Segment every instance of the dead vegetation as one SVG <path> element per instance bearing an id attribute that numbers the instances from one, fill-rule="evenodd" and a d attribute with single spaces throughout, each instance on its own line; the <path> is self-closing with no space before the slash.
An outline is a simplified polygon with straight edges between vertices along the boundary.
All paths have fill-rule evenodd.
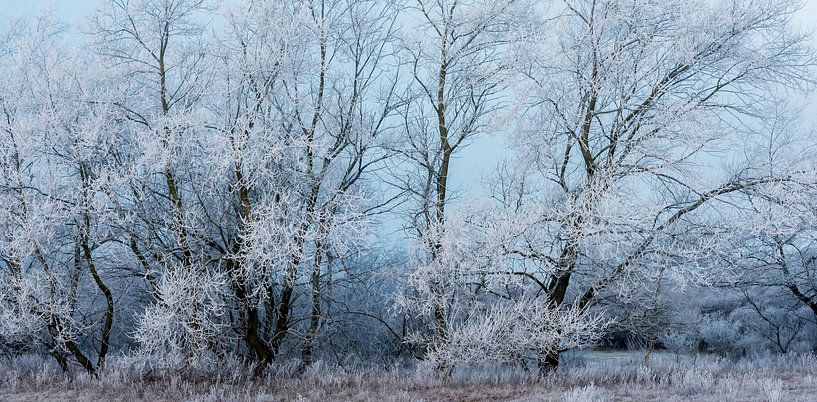
<path id="1" fill-rule="evenodd" d="M 317 363 L 300 376 L 295 375 L 296 364 L 278 364 L 263 378 L 255 380 L 247 378 L 239 363 L 227 368 L 221 367 L 218 372 L 235 374 L 212 374 L 206 369 L 157 371 L 116 359 L 98 379 L 79 373 L 70 378 L 63 376 L 58 367 L 38 357 L 23 357 L 3 361 L 3 374 L 0 378 L 0 400 L 19 401 L 44 400 L 96 401 L 100 400 L 201 401 L 266 401 L 289 400 L 318 401 L 433 401 L 437 400 L 490 401 L 535 401 L 679 400 L 808 401 L 817 393 L 817 359 L 814 354 L 752 358 L 735 361 L 708 356 L 685 356 L 679 359 L 657 358 L 645 363 L 642 355 L 632 354 L 630 358 L 612 358 L 590 354 L 563 365 L 556 373 L 543 377 L 534 377 L 517 368 L 463 369 L 454 372 L 451 378 L 442 379 L 419 370 L 380 370 L 368 369 L 346 370 Z"/>

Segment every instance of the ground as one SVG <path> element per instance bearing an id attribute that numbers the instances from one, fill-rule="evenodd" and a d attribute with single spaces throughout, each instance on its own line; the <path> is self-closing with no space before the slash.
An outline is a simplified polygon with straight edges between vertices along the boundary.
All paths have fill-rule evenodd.
<path id="1" fill-rule="evenodd" d="M 0 379 L 0 401 L 56 400 L 77 401 L 120 400 L 169 401 L 276 401 L 281 400 L 304 401 L 426 401 L 449 400 L 478 401 L 618 401 L 813 401 L 817 396 L 817 358 L 811 354 L 806 355 L 744 359 L 737 361 L 710 356 L 676 356 L 666 353 L 655 353 L 645 362 L 643 354 L 628 352 L 591 352 L 569 356 L 558 372 L 543 378 L 531 377 L 516 369 L 475 369 L 457 372 L 449 379 L 440 379 L 433 375 L 420 372 L 361 370 L 348 372 L 340 368 L 317 365 L 300 376 L 291 375 L 291 367 L 277 367 L 269 371 L 268 377 L 254 381 L 247 380 L 238 367 L 223 368 L 224 376 L 166 372 L 160 375 L 125 362 L 113 363 L 100 379 L 79 375 L 72 379 L 65 378 L 49 365 L 44 368 L 32 358 L 3 361 L 3 375 Z"/>

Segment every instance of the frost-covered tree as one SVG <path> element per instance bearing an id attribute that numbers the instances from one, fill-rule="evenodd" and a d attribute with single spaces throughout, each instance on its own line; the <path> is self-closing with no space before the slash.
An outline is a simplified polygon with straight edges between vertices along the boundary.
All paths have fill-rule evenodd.
<path id="1" fill-rule="evenodd" d="M 50 353 L 67 372 L 75 365 L 97 375 L 115 350 L 153 367 L 215 366 L 234 358 L 259 375 L 276 359 L 301 358 L 301 370 L 325 357 L 340 362 L 413 352 L 431 367 L 450 373 L 457 366 L 537 361 L 544 372 L 557 366 L 560 352 L 594 343 L 610 328 L 623 328 L 654 341 L 669 340 L 677 322 L 684 335 L 708 337 L 720 350 L 745 351 L 751 330 L 768 338 L 756 344 L 783 352 L 801 348 L 817 315 L 814 233 L 817 168 L 808 133 L 792 125 L 792 95 L 809 87 L 814 55 L 790 21 L 801 3 L 794 0 L 565 0 L 557 2 L 464 0 L 106 0 L 79 34 L 47 17 L 0 25 L 0 292 L 0 346 Z M 489 134 L 505 135 L 510 156 L 487 186 L 488 198 L 455 199 L 451 182 L 457 158 L 472 141 Z M 717 295 L 742 301 L 682 318 L 680 294 L 713 282 Z M 377 227 L 403 224 L 409 241 Z M 696 335 L 691 330 L 703 317 L 714 320 Z M 397 294 L 398 313 L 389 317 L 393 303 L 387 295 Z M 675 338 L 678 351 L 688 347 L 688 339 Z"/>
<path id="2" fill-rule="evenodd" d="M 487 133 L 501 107 L 501 94 L 506 85 L 509 68 L 502 55 L 510 42 L 523 31 L 529 20 L 527 14 L 533 10 L 530 2 L 517 0 L 483 1 L 413 0 L 408 3 L 411 31 L 404 33 L 403 60 L 411 74 L 411 80 L 401 112 L 406 139 L 400 148 L 400 172 L 396 183 L 407 195 L 412 204 L 408 209 L 408 227 L 411 237 L 421 244 L 414 254 L 416 271 L 411 274 L 409 294 L 419 292 L 419 299 L 401 298 L 400 303 L 404 309 L 423 312 L 425 302 L 432 302 L 431 311 L 423 313 L 421 319 L 428 332 L 434 332 L 434 337 L 425 337 L 424 345 L 440 345 L 445 343 L 456 316 L 450 293 L 445 282 L 451 279 L 448 272 L 456 272 L 455 261 L 446 261 L 444 239 L 448 233 L 447 210 L 451 203 L 450 172 L 454 157 L 479 136 Z M 404 165 L 412 166 L 406 175 Z M 466 232 L 453 236 L 469 236 Z M 429 276 L 429 269 L 438 272 Z"/>
<path id="3" fill-rule="evenodd" d="M 109 103 L 112 93 L 96 75 L 94 59 L 82 56 L 66 45 L 68 41 L 63 34 L 66 28 L 46 15 L 31 23 L 15 22 L 4 35 L 0 59 L 5 73 L 2 85 L 4 89 L 0 102 L 3 117 L 0 140 L 0 227 L 3 233 L 0 243 L 0 293 L 0 334 L 4 339 L 45 346 L 67 372 L 69 361 L 75 361 L 92 375 L 102 369 L 111 346 L 117 301 L 111 284 L 122 279 L 112 255 L 122 250 L 117 243 L 121 232 L 110 221 L 112 205 L 110 194 L 118 184 L 116 171 L 121 167 L 115 156 L 123 138 L 116 134 L 123 118 Z"/>
<path id="4" fill-rule="evenodd" d="M 322 324 L 326 282 L 332 275 L 329 260 L 343 258 L 360 247 L 367 215 L 378 211 L 391 200 L 372 195 L 378 184 L 369 177 L 387 156 L 392 126 L 390 118 L 397 104 L 394 94 L 396 76 L 387 69 L 393 49 L 396 9 L 390 2 L 356 1 L 308 1 L 289 4 L 250 3 L 231 16 L 231 33 L 222 40 L 221 97 L 211 106 L 219 117 L 216 129 L 220 137 L 228 140 L 221 144 L 228 168 L 227 185 L 233 189 L 234 237 L 225 239 L 236 298 L 245 308 L 246 341 L 264 364 L 276 356 L 294 323 L 305 318 L 294 315 L 296 292 L 302 279 L 306 278 L 310 304 L 306 318 L 309 324 L 303 337 L 302 359 L 310 364 Z M 258 316 L 264 310 L 266 318 Z"/>
<path id="5" fill-rule="evenodd" d="M 774 193 L 754 194 L 749 200 L 752 206 L 749 211 L 751 224 L 743 227 L 739 243 L 728 256 L 731 261 L 730 268 L 739 270 L 732 273 L 739 276 L 738 283 L 747 286 L 774 287 L 783 290 L 812 312 L 812 320 L 817 320 L 817 258 L 817 249 L 815 249 L 815 207 L 813 203 L 814 191 L 802 191 L 802 186 L 780 185 Z"/>
<path id="6" fill-rule="evenodd" d="M 257 364 L 257 374 L 277 356 L 294 328 L 303 344 L 301 356 L 308 364 L 320 334 L 327 277 L 331 277 L 329 260 L 345 258 L 362 246 L 367 216 L 379 211 L 391 201 L 373 194 L 380 184 L 370 176 L 389 154 L 391 117 L 397 104 L 394 94 L 396 75 L 387 68 L 393 53 L 396 9 L 391 2 L 345 1 L 247 2 L 217 10 L 224 32 L 210 36 L 206 30 L 207 12 L 216 11 L 211 2 L 164 0 L 139 2 L 114 1 L 96 17 L 99 53 L 111 64 L 111 76 L 124 83 L 122 100 L 115 103 L 130 118 L 132 134 L 139 139 L 130 152 L 129 183 L 122 201 L 122 216 L 133 217 L 131 250 L 148 275 L 155 292 L 155 306 L 144 315 L 137 334 L 141 344 L 175 360 L 185 349 L 189 358 L 207 356 L 218 359 L 236 348 Z M 160 338 L 179 329 L 188 334 L 171 345 Z M 306 314 L 296 300 L 304 296 L 311 300 Z M 177 293 L 189 295 L 190 302 L 180 299 Z M 156 319 L 165 314 L 176 319 Z"/>
<path id="7" fill-rule="evenodd" d="M 805 167 L 786 160 L 756 161 L 748 151 L 745 158 L 727 153 L 731 149 L 745 149 L 760 136 L 769 139 L 762 123 L 777 102 L 774 95 L 780 88 L 799 89 L 806 83 L 814 59 L 802 35 L 792 27 L 791 18 L 800 5 L 795 1 L 752 1 L 714 2 L 693 0 L 655 2 L 580 0 L 563 2 L 550 29 L 519 44 L 516 69 L 525 79 L 518 80 L 519 116 L 512 140 L 519 152 L 517 166 L 504 176 L 499 206 L 520 216 L 518 229 L 508 232 L 508 252 L 537 262 L 536 270 L 525 271 L 555 308 L 568 302 L 584 309 L 604 302 L 610 294 L 619 297 L 640 292 L 639 282 L 670 270 L 678 280 L 713 259 L 723 233 L 714 232 L 706 217 L 732 207 L 731 201 L 748 191 L 789 182 L 813 182 Z M 558 365 L 557 347 L 540 357 L 544 369 Z M 719 162 L 718 155 L 729 156 L 730 163 Z"/>
<path id="8" fill-rule="evenodd" d="M 817 221 L 817 212 L 814 201 L 814 157 L 808 134 L 799 136 L 804 130 L 796 123 L 797 115 L 788 119 L 770 130 L 771 137 L 780 139 L 786 146 L 778 147 L 756 157 L 762 160 L 785 160 L 803 165 L 812 172 L 811 180 L 782 182 L 746 193 L 741 208 L 730 215 L 731 219 L 721 224 L 735 234 L 723 249 L 720 263 L 724 273 L 721 285 L 740 289 L 747 303 L 747 310 L 754 313 L 768 330 L 759 333 L 772 333 L 771 337 L 778 350 L 783 354 L 789 349 L 788 345 L 807 322 L 817 322 L 817 257 L 815 225 Z"/>

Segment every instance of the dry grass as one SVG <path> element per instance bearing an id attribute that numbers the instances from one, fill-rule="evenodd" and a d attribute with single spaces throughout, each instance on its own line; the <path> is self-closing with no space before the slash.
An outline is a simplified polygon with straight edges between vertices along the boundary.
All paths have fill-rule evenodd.
<path id="1" fill-rule="evenodd" d="M 264 379 L 249 381 L 238 364 L 221 368 L 219 375 L 196 372 L 164 372 L 160 374 L 122 361 L 113 362 L 99 380 L 80 374 L 71 379 L 63 377 L 53 365 L 35 357 L 19 358 L 2 362 L 3 371 L 0 376 L 0 399 L 13 401 L 44 400 L 96 401 L 100 400 L 189 401 L 273 401 L 281 400 L 408 401 L 460 400 L 467 401 L 537 401 L 678 400 L 720 401 L 727 400 L 754 401 L 809 401 L 817 394 L 817 358 L 811 355 L 757 358 L 734 362 L 711 357 L 657 358 L 645 364 L 641 356 L 591 354 L 579 360 L 569 361 L 558 372 L 543 378 L 530 377 L 518 370 L 478 370 L 458 371 L 452 378 L 443 380 L 421 372 L 379 371 L 369 370 L 347 371 L 334 367 L 314 366 L 301 376 L 293 376 L 293 364 L 277 365 Z"/>

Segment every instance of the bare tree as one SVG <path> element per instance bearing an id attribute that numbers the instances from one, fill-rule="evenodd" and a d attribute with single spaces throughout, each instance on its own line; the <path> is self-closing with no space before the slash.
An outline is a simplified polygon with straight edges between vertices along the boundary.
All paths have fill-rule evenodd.
<path id="1" fill-rule="evenodd" d="M 478 136 L 486 134 L 501 105 L 500 99 L 509 67 L 503 59 L 502 50 L 522 29 L 532 8 L 528 2 L 515 0 L 497 1 L 479 1 L 415 0 L 409 9 L 419 21 L 417 28 L 405 41 L 404 62 L 410 67 L 412 80 L 402 114 L 407 143 L 400 149 L 404 160 L 415 168 L 397 185 L 413 197 L 416 206 L 411 209 L 409 228 L 423 245 L 418 256 L 417 265 L 442 264 L 443 239 L 446 229 L 446 209 L 451 202 L 450 175 L 452 158 Z M 433 288 L 430 296 L 437 301 L 431 312 L 436 340 L 431 343 L 445 343 L 453 312 L 447 309 L 442 283 L 429 283 L 419 281 Z"/>
<path id="2" fill-rule="evenodd" d="M 771 325 L 775 318 L 766 316 L 764 305 L 758 305 L 754 294 L 755 290 L 774 289 L 788 294 L 795 302 L 793 308 L 800 306 L 808 309 L 812 314 L 811 321 L 817 321 L 817 254 L 814 229 L 817 218 L 814 201 L 815 190 L 811 184 L 811 180 L 800 182 L 789 181 L 745 193 L 743 201 L 743 208 L 731 215 L 732 220 L 720 223 L 734 234 L 722 251 L 720 261 L 726 272 L 724 285 L 741 288 L 747 301 L 760 318 Z M 803 132 L 796 122 L 799 116 L 794 115 L 769 128 L 770 137 L 784 144 L 757 155 L 756 160 L 776 161 L 802 165 L 813 159 L 813 150 L 807 135 L 799 135 Z"/>
<path id="3" fill-rule="evenodd" d="M 622 293 L 638 291 L 632 279 L 660 272 L 657 266 L 692 267 L 714 253 L 717 241 L 699 219 L 723 207 L 744 191 L 788 181 L 809 180 L 798 167 L 782 162 L 760 170 L 751 159 L 716 174 L 709 154 L 753 138 L 751 126 L 775 102 L 773 94 L 777 87 L 797 88 L 806 80 L 814 59 L 802 36 L 791 28 L 790 22 L 799 2 L 762 1 L 719 3 L 692 0 L 644 4 L 636 2 L 583 0 L 563 2 L 552 30 L 519 47 L 518 73 L 526 78 L 518 88 L 524 108 L 512 141 L 520 151 L 518 169 L 505 177 L 511 178 L 500 204 L 527 217 L 509 243 L 508 252 L 538 261 L 542 269 L 534 274 L 542 293 L 555 308 L 571 301 L 585 309 L 600 301 L 602 292 Z M 542 351 L 541 366 L 544 371 L 558 365 L 558 348 Z"/>
<path id="4" fill-rule="evenodd" d="M 119 166 L 111 151 L 118 146 L 121 137 L 107 134 L 109 130 L 116 130 L 122 118 L 104 102 L 112 95 L 94 75 L 94 60 L 85 58 L 65 46 L 64 27 L 46 15 L 29 24 L 20 22 L 5 40 L 0 61 L 10 74 L 3 86 L 9 89 L 0 99 L 3 117 L 0 163 L 0 196 L 3 200 L 0 222 L 4 233 L 0 261 L 2 268 L 2 325 L 4 336 L 31 338 L 43 343 L 67 372 L 69 357 L 89 373 L 96 375 L 103 368 L 111 346 L 116 304 L 111 286 L 113 266 L 108 256 L 117 250 L 118 230 L 106 222 L 109 206 L 107 192 L 115 184 L 111 178 Z M 104 305 L 100 311 L 95 298 L 102 295 Z M 89 345 L 93 347 L 96 357 L 90 354 Z"/>
<path id="5" fill-rule="evenodd" d="M 664 340 L 679 311 L 683 286 L 717 284 L 721 298 L 745 289 L 745 305 L 714 320 L 703 333 L 735 352 L 744 333 L 729 327 L 735 319 L 764 334 L 781 354 L 800 347 L 817 312 L 815 233 L 817 178 L 811 135 L 796 127 L 788 95 L 808 89 L 815 59 L 805 37 L 791 26 L 799 1 L 782 0 L 564 0 L 552 3 L 521 0 L 315 0 L 222 2 L 215 0 L 107 0 L 91 20 L 91 35 L 62 36 L 66 28 L 47 17 L 0 26 L 0 203 L 0 341 L 51 354 L 66 373 L 80 367 L 97 376 L 116 349 L 153 368 L 213 367 L 235 358 L 258 376 L 276 359 L 300 357 L 300 371 L 323 358 L 342 362 L 376 356 L 385 363 L 409 350 L 427 366 L 449 375 L 455 366 L 537 363 L 543 373 L 555 368 L 563 351 L 592 344 L 611 328 L 629 328 L 652 344 Z M 457 200 L 453 183 L 457 159 L 472 142 L 488 134 L 504 134 L 513 156 L 499 167 L 486 196 Z M 380 227 L 403 223 L 409 241 Z"/>
<path id="6" fill-rule="evenodd" d="M 138 337 L 148 354 L 166 355 L 172 362 L 196 356 L 222 357 L 243 342 L 258 375 L 279 354 L 288 336 L 300 322 L 308 322 L 302 350 L 303 361 L 310 364 L 321 327 L 324 282 L 331 274 L 330 258 L 344 258 L 362 244 L 367 217 L 383 211 L 393 201 L 373 194 L 379 184 L 369 179 L 388 155 L 396 78 L 387 68 L 393 51 L 396 11 L 395 4 L 369 1 L 301 1 L 289 3 L 246 2 L 225 15 L 226 35 L 203 39 L 202 12 L 210 9 L 206 2 L 166 1 L 141 3 L 113 2 L 111 11 L 98 17 L 102 54 L 120 67 L 135 92 L 119 105 L 134 122 L 133 130 L 141 136 L 134 153 L 130 190 L 123 203 L 123 215 L 138 215 L 145 233 L 134 233 L 132 251 L 151 276 L 157 303 L 143 315 Z M 312 301 L 304 318 L 295 300 L 306 294 Z M 155 213 L 170 206 L 168 225 Z M 188 333 L 169 343 L 162 340 L 172 333 Z M 153 181 L 156 166 L 161 167 L 162 183 Z M 155 106 L 143 103 L 144 98 L 157 100 Z"/>
<path id="7" fill-rule="evenodd" d="M 306 364 L 311 363 L 322 319 L 323 287 L 333 268 L 326 257 L 343 256 L 360 242 L 356 232 L 362 228 L 366 217 L 391 201 L 368 195 L 376 183 L 367 184 L 370 175 L 388 155 L 385 146 L 392 128 L 389 120 L 397 104 L 393 94 L 397 79 L 386 69 L 393 45 L 396 11 L 394 4 L 368 1 L 305 1 L 289 5 L 252 3 L 231 19 L 232 33 L 222 41 L 224 98 L 216 98 L 213 107 L 220 120 L 213 128 L 230 140 L 226 147 L 234 162 L 228 184 L 234 191 L 235 229 L 223 240 L 237 300 L 243 307 L 245 340 L 259 360 L 258 371 L 278 355 L 285 339 L 300 317 L 294 317 L 294 299 L 301 279 L 306 277 L 311 301 L 301 357 Z"/>

